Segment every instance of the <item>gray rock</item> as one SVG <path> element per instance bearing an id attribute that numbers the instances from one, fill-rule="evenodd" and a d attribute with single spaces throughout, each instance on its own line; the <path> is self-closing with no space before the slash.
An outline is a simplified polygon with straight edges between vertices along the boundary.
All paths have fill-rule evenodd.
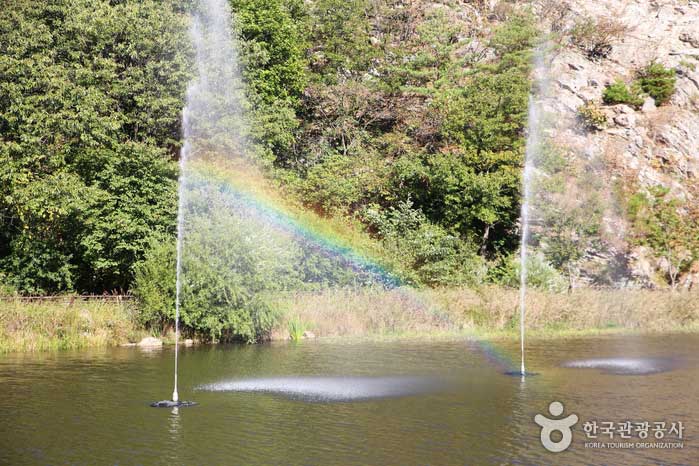
<path id="1" fill-rule="evenodd" d="M 626 130 L 617 128 L 610 128 L 606 130 L 605 129 L 605 133 L 611 135 L 617 136 L 625 138 L 627 137 L 627 133 Z"/>
<path id="2" fill-rule="evenodd" d="M 631 114 L 618 114 L 613 119 L 616 124 L 623 127 L 634 127 L 636 123 L 636 119 L 635 115 Z"/>
<path id="3" fill-rule="evenodd" d="M 656 110 L 655 100 L 651 97 L 647 97 L 644 101 L 644 102 L 641 109 L 642 112 L 647 113 L 652 112 L 652 111 Z"/>
<path id="4" fill-rule="evenodd" d="M 679 35 L 679 40 L 692 46 L 692 47 L 699 48 L 699 36 L 688 32 L 684 32 Z"/>
<path id="5" fill-rule="evenodd" d="M 163 345 L 163 343 L 160 339 L 153 337 L 146 337 L 141 340 L 137 345 L 137 346 L 142 347 L 159 347 Z"/>
<path id="6" fill-rule="evenodd" d="M 630 106 L 622 104 L 615 106 L 615 111 L 622 114 L 634 114 L 635 112 Z"/>

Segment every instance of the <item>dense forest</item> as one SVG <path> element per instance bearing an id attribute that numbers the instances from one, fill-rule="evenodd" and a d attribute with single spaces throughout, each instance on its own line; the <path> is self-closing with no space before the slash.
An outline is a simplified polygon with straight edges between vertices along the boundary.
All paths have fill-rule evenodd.
<path id="1" fill-rule="evenodd" d="M 347 216 L 360 220 L 366 230 L 412 270 L 411 281 L 430 285 L 466 283 L 483 264 L 503 259 L 517 247 L 518 200 L 529 82 L 529 54 L 536 32 L 527 13 L 504 9 L 496 19 L 475 21 L 447 2 L 433 7 L 422 2 L 341 0 L 235 0 L 231 2 L 248 93 L 254 155 L 267 172 L 305 205 L 324 216 Z M 13 1 L 0 14 L 0 128 L 1 180 L 0 271 L 4 285 L 28 293 L 128 291 L 133 285 L 134 271 L 152 243 L 173 240 L 175 232 L 177 161 L 181 144 L 181 116 L 187 84 L 192 77 L 192 52 L 186 29 L 191 2 L 79 0 Z"/>

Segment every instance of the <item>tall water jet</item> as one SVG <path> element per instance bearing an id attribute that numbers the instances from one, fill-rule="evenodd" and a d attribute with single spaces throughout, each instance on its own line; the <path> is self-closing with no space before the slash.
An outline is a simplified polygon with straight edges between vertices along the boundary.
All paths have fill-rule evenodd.
<path id="1" fill-rule="evenodd" d="M 525 375 L 525 348 L 524 344 L 525 334 L 526 290 L 527 276 L 527 244 L 529 236 L 529 211 L 530 193 L 529 184 L 531 169 L 531 147 L 528 140 L 523 171 L 522 189 L 523 195 L 521 209 L 521 216 L 520 267 L 520 330 L 521 362 L 520 374 Z M 530 95 L 529 100 L 529 113 L 528 117 L 530 132 L 528 138 L 532 137 L 531 133 L 532 121 L 535 120 L 533 99 Z"/>
<path id="2" fill-rule="evenodd" d="M 525 327 L 528 268 L 528 245 L 530 237 L 530 220 L 532 205 L 532 185 L 534 181 L 533 177 L 536 170 L 536 162 L 542 146 L 541 141 L 543 125 L 541 107 L 547 86 L 544 56 L 545 52 L 544 47 L 541 46 L 534 51 L 534 84 L 532 92 L 529 97 L 528 108 L 528 129 L 524 165 L 522 179 L 522 196 L 520 222 L 520 293 L 519 297 L 520 323 L 520 338 L 521 360 L 520 375 L 526 375 L 525 362 Z"/>
<path id="3" fill-rule="evenodd" d="M 201 0 L 194 8 L 189 33 L 194 48 L 195 76 L 187 91 L 182 123 L 184 140 L 179 162 L 176 270 L 174 384 L 171 404 L 180 405 L 178 389 L 179 354 L 178 347 L 183 296 L 185 254 L 188 234 L 197 233 L 201 228 L 192 219 L 192 212 L 197 209 L 199 204 L 191 200 L 198 195 L 196 181 L 201 179 L 198 168 L 193 164 L 219 154 L 230 156 L 243 155 L 247 132 L 245 128 L 243 114 L 245 108 L 244 89 L 238 67 L 238 56 L 231 32 L 231 12 L 227 0 Z M 207 205 L 210 200 L 205 194 L 202 201 Z"/>

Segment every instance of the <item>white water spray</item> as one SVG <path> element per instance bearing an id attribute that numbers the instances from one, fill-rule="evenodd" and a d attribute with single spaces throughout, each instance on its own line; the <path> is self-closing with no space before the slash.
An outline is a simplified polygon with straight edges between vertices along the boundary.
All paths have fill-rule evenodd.
<path id="1" fill-rule="evenodd" d="M 525 329 L 528 253 L 528 244 L 530 237 L 530 221 L 532 206 L 533 176 L 536 169 L 536 163 L 541 147 L 542 129 L 543 125 L 540 99 L 544 99 L 547 85 L 543 46 L 535 50 L 534 61 L 534 71 L 535 89 L 529 98 L 528 109 L 528 131 L 522 184 L 521 225 L 520 260 L 520 329 L 521 363 L 520 373 L 523 377 L 526 373 L 525 366 Z"/>
<path id="2" fill-rule="evenodd" d="M 227 156 L 238 156 L 243 154 L 246 131 L 244 123 L 244 89 L 238 67 L 238 55 L 231 32 L 231 12 L 227 0 L 200 0 L 193 14 L 190 30 L 190 37 L 195 50 L 196 77 L 188 88 L 183 116 L 183 127 L 184 143 L 179 160 L 177 239 L 176 291 L 175 312 L 175 349 L 173 402 L 179 402 L 178 385 L 178 349 L 180 316 L 186 265 L 185 255 L 186 235 L 191 222 L 189 215 L 192 209 L 190 202 L 191 188 L 189 184 L 191 174 L 196 179 L 196 173 L 192 163 L 213 154 L 223 154 Z"/>
<path id="3" fill-rule="evenodd" d="M 524 344 L 525 336 L 526 289 L 527 281 L 527 245 L 529 237 L 529 214 L 530 192 L 530 181 L 532 168 L 530 151 L 532 150 L 528 139 L 523 173 L 523 195 L 521 209 L 521 235 L 520 258 L 520 331 L 521 355 L 521 374 L 525 375 L 525 348 Z M 534 107 L 533 99 L 530 95 L 529 100 L 529 116 L 528 116 L 530 132 L 528 138 L 532 138 L 532 124 L 536 117 Z"/>
<path id="4" fill-rule="evenodd" d="M 175 351 L 174 374 L 174 388 L 172 396 L 172 401 L 179 402 L 178 387 L 178 356 L 179 334 L 180 307 L 182 276 L 182 253 L 184 237 L 184 227 L 183 222 L 184 202 L 185 170 L 186 156 L 188 147 L 186 141 L 181 151 L 179 164 L 180 172 L 178 183 L 178 206 L 177 229 L 176 264 L 176 286 L 175 315 Z M 183 121 L 186 121 L 186 110 L 183 117 Z M 188 126 L 184 122 L 183 126 Z"/>

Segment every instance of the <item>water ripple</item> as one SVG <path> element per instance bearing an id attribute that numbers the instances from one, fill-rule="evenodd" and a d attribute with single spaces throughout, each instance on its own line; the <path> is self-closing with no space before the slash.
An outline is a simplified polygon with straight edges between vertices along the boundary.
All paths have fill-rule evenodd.
<path id="1" fill-rule="evenodd" d="M 279 377 L 229 380 L 200 386 L 199 390 L 207 391 L 256 392 L 279 394 L 289 398 L 307 401 L 354 401 L 401 397 L 434 392 L 445 388 L 446 384 L 443 380 L 428 377 L 412 376 L 364 377 L 328 377 L 305 376 L 301 377 Z"/>

